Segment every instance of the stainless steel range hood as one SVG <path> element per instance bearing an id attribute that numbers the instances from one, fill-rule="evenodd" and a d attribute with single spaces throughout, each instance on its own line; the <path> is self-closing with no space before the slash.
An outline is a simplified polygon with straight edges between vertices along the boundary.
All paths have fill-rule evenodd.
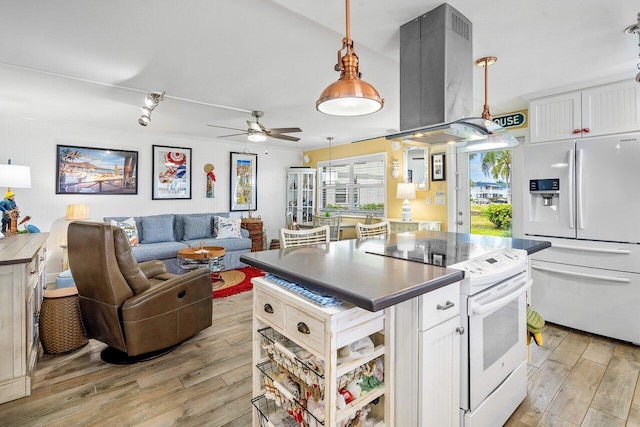
<path id="1" fill-rule="evenodd" d="M 450 143 L 455 143 L 459 151 L 475 151 L 508 148 L 519 144 L 508 131 L 491 121 L 476 117 L 464 118 L 472 115 L 472 88 L 473 76 L 472 39 L 472 22 L 450 5 L 445 3 L 400 27 L 400 132 L 385 138 L 403 143 L 423 146 Z"/>
<path id="2" fill-rule="evenodd" d="M 505 149 L 519 145 L 517 139 L 506 129 L 492 121 L 481 118 L 473 117 L 458 120 L 453 122 L 414 129 L 386 136 L 386 139 L 413 145 L 424 145 L 455 144 L 459 152 L 466 152 Z"/>

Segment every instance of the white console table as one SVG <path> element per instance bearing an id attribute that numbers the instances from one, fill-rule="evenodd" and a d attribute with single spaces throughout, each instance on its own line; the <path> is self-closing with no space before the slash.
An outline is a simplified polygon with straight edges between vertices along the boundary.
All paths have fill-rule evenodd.
<path id="1" fill-rule="evenodd" d="M 441 221 L 419 220 L 403 221 L 402 219 L 389 218 L 385 219 L 390 223 L 392 233 L 410 232 L 413 231 L 424 230 L 441 231 Z"/>

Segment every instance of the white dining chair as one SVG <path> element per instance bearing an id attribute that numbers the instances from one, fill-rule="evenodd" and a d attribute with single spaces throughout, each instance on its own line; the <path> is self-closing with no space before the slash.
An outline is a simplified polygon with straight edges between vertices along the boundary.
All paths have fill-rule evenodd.
<path id="1" fill-rule="evenodd" d="M 291 230 L 284 228 L 280 230 L 280 242 L 281 248 L 297 247 L 302 246 L 307 246 L 319 244 L 330 244 L 330 227 L 327 225 L 309 229 Z"/>
<path id="2" fill-rule="evenodd" d="M 358 239 L 376 236 L 388 236 L 391 232 L 390 223 L 387 221 L 382 221 L 374 224 L 370 224 L 356 223 L 356 234 Z"/>

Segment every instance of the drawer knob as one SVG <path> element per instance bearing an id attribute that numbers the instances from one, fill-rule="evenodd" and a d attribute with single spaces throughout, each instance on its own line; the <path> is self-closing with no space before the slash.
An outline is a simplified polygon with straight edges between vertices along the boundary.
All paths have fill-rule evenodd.
<path id="1" fill-rule="evenodd" d="M 273 307 L 269 304 L 268 303 L 264 305 L 264 310 L 266 313 L 270 313 L 270 314 L 274 313 L 274 311 Z"/>
<path id="2" fill-rule="evenodd" d="M 438 310 L 447 310 L 453 307 L 454 307 L 455 304 L 454 303 L 450 301 L 446 301 L 445 305 L 438 304 L 436 307 Z"/>
<path id="3" fill-rule="evenodd" d="M 456 331 L 459 335 L 463 335 L 465 332 L 465 331 L 464 327 L 458 327 L 457 326 Z"/>
<path id="4" fill-rule="evenodd" d="M 305 334 L 310 334 L 310 330 L 308 326 L 303 322 L 299 322 L 297 325 L 297 329 L 300 333 Z"/>
<path id="5" fill-rule="evenodd" d="M 36 272 L 37 271 L 33 269 L 32 268 L 29 272 L 30 275 L 34 275 Z"/>

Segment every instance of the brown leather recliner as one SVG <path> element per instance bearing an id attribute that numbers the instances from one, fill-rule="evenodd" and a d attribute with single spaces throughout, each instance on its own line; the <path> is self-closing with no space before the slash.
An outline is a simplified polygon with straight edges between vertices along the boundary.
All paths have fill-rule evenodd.
<path id="1" fill-rule="evenodd" d="M 85 222 L 77 221 L 70 224 L 68 230 L 68 249 L 69 265 L 79 294 L 81 315 L 87 335 L 108 345 L 101 355 L 103 360 L 112 363 L 130 363 L 156 357 L 174 349 L 179 344 L 212 324 L 212 283 L 209 269 L 198 269 L 182 275 L 168 274 L 162 261 L 150 261 L 138 264 L 132 256 L 129 242 L 123 230 L 105 223 Z"/>

